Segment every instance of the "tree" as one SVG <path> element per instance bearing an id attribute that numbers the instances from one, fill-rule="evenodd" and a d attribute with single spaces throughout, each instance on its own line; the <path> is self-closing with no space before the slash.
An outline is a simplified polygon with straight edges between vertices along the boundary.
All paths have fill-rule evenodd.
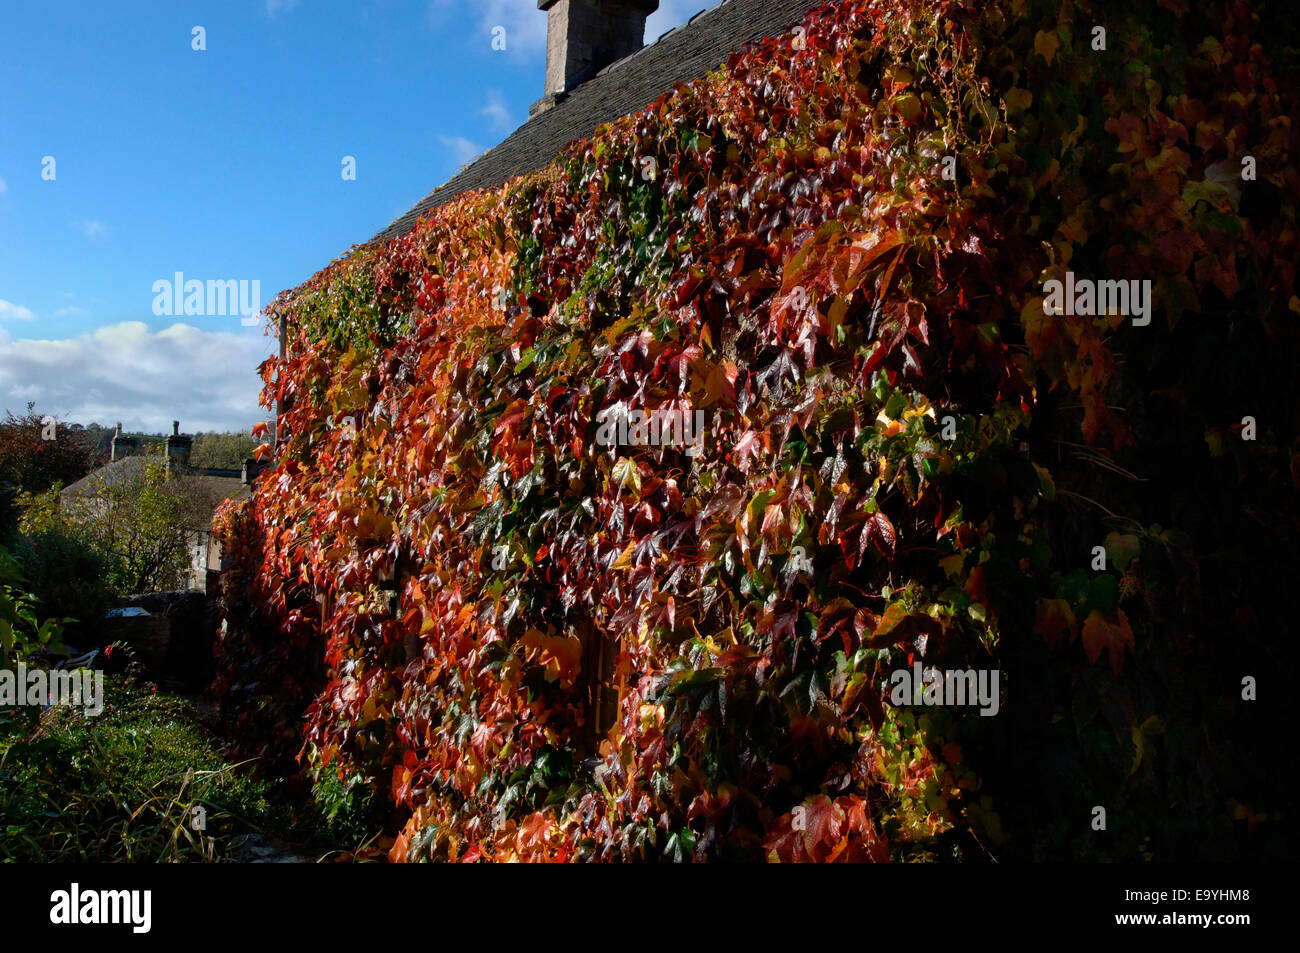
<path id="1" fill-rule="evenodd" d="M 9 411 L 0 423 L 0 539 L 9 537 L 13 532 L 15 516 L 13 501 L 21 493 L 40 493 L 57 484 L 66 485 L 83 477 L 104 462 L 95 441 L 50 417 L 36 413 L 34 403 L 29 402 L 24 416 L 16 416 Z"/>
<path id="2" fill-rule="evenodd" d="M 196 468 L 218 468 L 236 470 L 241 467 L 245 459 L 251 456 L 258 443 L 247 431 L 217 433 L 215 432 L 200 433 L 194 436 L 190 457 L 190 465 Z"/>
<path id="3" fill-rule="evenodd" d="M 142 457 L 130 470 L 93 474 L 86 488 L 74 496 L 59 498 L 54 491 L 23 497 L 20 530 L 30 538 L 54 531 L 83 540 L 105 558 L 110 584 L 119 592 L 161 591 L 184 587 L 189 567 L 191 546 L 195 533 L 207 529 L 217 499 L 201 482 L 182 476 L 168 477 L 162 456 Z"/>

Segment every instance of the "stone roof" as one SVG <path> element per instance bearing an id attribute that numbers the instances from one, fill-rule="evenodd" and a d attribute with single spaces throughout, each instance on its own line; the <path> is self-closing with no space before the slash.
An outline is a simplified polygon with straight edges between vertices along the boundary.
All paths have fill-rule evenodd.
<path id="1" fill-rule="evenodd" d="M 203 498 L 214 500 L 219 503 L 223 499 L 247 497 L 251 495 L 239 476 L 232 477 L 201 473 L 185 474 L 180 477 L 187 488 L 194 488 L 200 492 Z"/>
<path id="2" fill-rule="evenodd" d="M 109 486 L 128 482 L 137 476 L 151 459 L 161 459 L 143 454 L 135 454 L 120 458 L 94 470 L 86 476 L 64 488 L 60 494 L 64 498 L 84 495 L 102 486 Z"/>
<path id="3" fill-rule="evenodd" d="M 180 480 L 187 494 L 196 500 L 211 503 L 213 510 L 224 499 L 249 495 L 249 490 L 242 482 L 239 471 L 227 470 L 203 470 L 187 468 L 179 471 L 174 478 Z M 122 484 L 134 479 L 150 460 L 162 462 L 161 457 L 144 454 L 133 454 L 111 462 L 64 488 L 59 495 L 65 500 L 94 494 L 99 487 Z"/>
<path id="4" fill-rule="evenodd" d="M 680 82 L 689 82 L 719 67 L 748 42 L 785 33 L 801 21 L 807 12 L 820 4 L 814 0 L 726 0 L 660 37 L 657 41 L 604 69 L 596 76 L 560 98 L 553 107 L 534 116 L 502 142 L 441 185 L 376 236 L 377 240 L 399 236 L 411 230 L 422 216 L 468 190 L 496 187 L 512 177 L 546 166 L 568 143 L 587 138 L 600 126 L 649 105 Z"/>

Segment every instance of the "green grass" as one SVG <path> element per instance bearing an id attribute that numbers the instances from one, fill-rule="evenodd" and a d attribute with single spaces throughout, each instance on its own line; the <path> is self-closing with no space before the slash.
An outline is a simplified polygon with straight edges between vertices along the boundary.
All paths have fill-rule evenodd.
<path id="1" fill-rule="evenodd" d="M 296 806 L 277 796 L 274 784 L 256 777 L 250 765 L 230 765 L 190 704 L 131 677 L 106 677 L 103 713 L 89 718 L 76 709 L 0 708 L 0 862 L 136 862 L 237 860 L 251 838 L 288 843 L 295 854 L 315 858 L 341 845 L 353 848 L 363 844 L 368 805 L 318 787 L 314 800 Z M 195 830 L 191 822 L 195 806 L 205 809 L 206 829 Z"/>

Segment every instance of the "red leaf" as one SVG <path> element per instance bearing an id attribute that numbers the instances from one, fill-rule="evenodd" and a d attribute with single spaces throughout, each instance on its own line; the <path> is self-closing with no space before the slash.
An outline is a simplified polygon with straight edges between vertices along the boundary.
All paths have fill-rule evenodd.
<path id="1" fill-rule="evenodd" d="M 1122 671 L 1125 649 L 1134 650 L 1134 636 L 1125 613 L 1121 610 L 1117 610 L 1117 620 L 1112 622 L 1104 618 L 1099 611 L 1094 610 L 1089 615 L 1083 627 L 1082 638 L 1085 651 L 1090 661 L 1095 663 L 1103 650 L 1108 651 L 1112 670 L 1118 676 Z"/>
<path id="2" fill-rule="evenodd" d="M 870 534 L 870 538 L 882 555 L 889 557 L 894 555 L 896 547 L 896 533 L 893 525 L 886 515 L 880 511 L 868 516 L 864 534 Z"/>
<path id="3" fill-rule="evenodd" d="M 750 458 L 757 454 L 764 445 L 764 436 L 759 431 L 748 430 L 732 449 L 732 462 L 743 473 L 748 475 L 750 468 Z"/>

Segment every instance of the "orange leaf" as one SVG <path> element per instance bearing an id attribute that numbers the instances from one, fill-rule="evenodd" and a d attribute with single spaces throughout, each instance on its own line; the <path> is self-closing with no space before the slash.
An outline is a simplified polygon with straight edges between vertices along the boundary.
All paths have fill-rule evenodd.
<path id="1" fill-rule="evenodd" d="M 1078 635 L 1077 621 L 1066 599 L 1042 599 L 1037 602 L 1034 630 L 1053 646 L 1064 632 L 1068 631 L 1072 642 Z"/>
<path id="2" fill-rule="evenodd" d="M 792 830 L 801 832 L 805 852 L 814 856 L 818 844 L 832 844 L 840 837 L 840 830 L 845 818 L 844 811 L 823 793 L 809 798 L 793 809 L 791 823 Z"/>
<path id="3" fill-rule="evenodd" d="M 1040 31 L 1035 34 L 1034 52 L 1043 55 L 1049 66 L 1060 46 L 1060 42 L 1054 32 Z"/>
<path id="4" fill-rule="evenodd" d="M 1124 651 L 1126 647 L 1131 651 L 1134 647 L 1134 636 L 1126 616 L 1122 609 L 1117 612 L 1118 620 L 1114 622 L 1105 619 L 1100 612 L 1094 610 L 1089 615 L 1084 625 L 1082 635 L 1084 648 L 1091 662 L 1096 662 L 1104 648 L 1108 650 L 1112 669 L 1116 675 L 1120 674 L 1123 665 Z"/>

